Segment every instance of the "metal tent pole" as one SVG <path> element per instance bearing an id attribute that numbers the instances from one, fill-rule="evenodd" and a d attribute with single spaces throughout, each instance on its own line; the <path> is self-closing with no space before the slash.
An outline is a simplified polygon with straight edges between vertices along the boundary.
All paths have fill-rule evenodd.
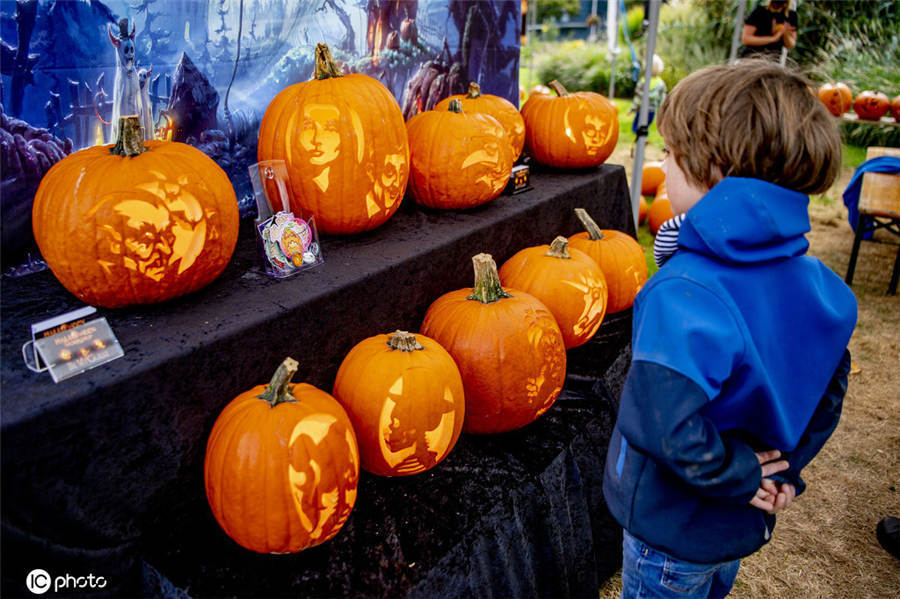
<path id="1" fill-rule="evenodd" d="M 632 175 L 631 200 L 635 230 L 636 232 L 638 228 L 639 203 L 641 195 L 642 171 L 648 126 L 647 125 L 649 106 L 650 85 L 653 57 L 655 50 L 661 0 L 650 0 L 649 6 L 650 10 L 647 45 L 645 54 L 644 69 L 643 92 L 639 115 L 637 136 Z"/>
<path id="2" fill-rule="evenodd" d="M 608 0 L 607 5 L 607 26 L 608 48 L 611 55 L 611 65 L 608 96 L 611 101 L 614 97 L 616 66 L 616 59 L 619 51 L 617 46 L 618 32 L 618 0 Z"/>
<path id="3" fill-rule="evenodd" d="M 745 15 L 747 0 L 738 0 L 738 8 L 736 16 L 735 25 L 729 58 L 729 62 L 731 63 L 735 62 L 743 28 L 743 23 Z"/>

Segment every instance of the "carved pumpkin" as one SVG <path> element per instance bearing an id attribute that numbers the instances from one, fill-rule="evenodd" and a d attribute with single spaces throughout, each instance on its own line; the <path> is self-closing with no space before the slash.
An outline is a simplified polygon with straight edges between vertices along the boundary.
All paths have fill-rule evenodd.
<path id="1" fill-rule="evenodd" d="M 674 214 L 672 210 L 670 201 L 666 195 L 658 195 L 650 205 L 648 211 L 648 225 L 651 232 L 655 235 L 664 222 L 672 218 Z"/>
<path id="2" fill-rule="evenodd" d="M 848 86 L 843 83 L 834 83 L 828 82 L 819 87 L 817 95 L 819 99 L 826 107 L 833 116 L 840 116 L 852 107 L 852 94 Z"/>
<path id="3" fill-rule="evenodd" d="M 160 302 L 200 289 L 215 279 L 229 262 L 237 240 L 239 219 L 236 196 L 227 175 L 207 155 L 185 144 L 152 140 L 143 142 L 138 115 L 121 117 L 116 145 L 94 146 L 77 152 L 57 162 L 45 175 L 36 193 L 32 210 L 34 237 L 47 264 L 63 286 L 85 303 L 109 308 Z"/>
<path id="4" fill-rule="evenodd" d="M 559 82 L 554 81 L 550 84 L 559 97 L 533 93 L 521 110 L 526 126 L 526 147 L 535 160 L 549 166 L 559 168 L 580 168 L 600 165 L 609 157 L 616 145 L 619 132 L 617 114 L 613 104 L 602 95 L 592 92 L 577 92 L 569 94 Z"/>
<path id="5" fill-rule="evenodd" d="M 569 246 L 568 240 L 560 235 L 550 244 L 526 248 L 516 253 L 502 265 L 499 271 L 500 282 L 503 286 L 520 290 L 532 295 L 542 302 L 553 315 L 562 333 L 566 349 L 580 346 L 592 338 L 598 329 L 606 313 L 608 290 L 604 274 L 595 261 L 585 253 Z"/>
<path id="6" fill-rule="evenodd" d="M 869 120 L 880 120 L 888 111 L 890 102 L 886 94 L 877 91 L 865 90 L 860 93 L 855 100 L 853 106 L 854 111 L 860 119 Z"/>
<path id="7" fill-rule="evenodd" d="M 455 445 L 462 430 L 465 411 L 463 384 L 458 368 L 449 353 L 435 341 L 421 334 L 416 335 L 403 331 L 369 337 L 354 346 L 341 363 L 333 389 L 334 396 L 346 409 L 357 434 L 362 469 L 383 476 L 399 476 L 416 474 L 432 468 L 446 457 Z"/>
<path id="8" fill-rule="evenodd" d="M 518 429 L 532 422 L 551 407 L 562 389 L 566 368 L 566 353 L 562 334 L 552 314 L 540 301 L 523 291 L 512 289 L 506 291 L 501 287 L 495 263 L 489 254 L 478 254 L 472 258 L 475 269 L 475 286 L 450 292 L 441 296 L 429 307 L 423 322 L 422 333 L 434 339 L 453 356 L 462 376 L 465 393 L 466 415 L 463 431 L 471 433 L 495 433 Z"/>
<path id="9" fill-rule="evenodd" d="M 479 85 L 470 81 L 467 95 L 458 94 L 450 96 L 437 103 L 434 110 L 447 110 L 451 100 L 456 99 L 460 100 L 464 112 L 469 114 L 474 113 L 483 113 L 494 117 L 503 127 L 507 134 L 512 150 L 512 158 L 514 162 L 522 152 L 525 139 L 525 126 L 523 118 L 518 109 L 510 102 L 504 98 L 489 94 L 482 94 Z"/>
<path id="10" fill-rule="evenodd" d="M 292 553 L 321 544 L 335 536 L 347 520 L 355 503 L 359 476 L 359 453 L 353 427 L 343 408 L 327 393 L 305 383 L 290 384 L 298 363 L 288 357 L 279 367 L 268 385 L 259 385 L 235 397 L 219 415 L 209 436 L 204 465 L 204 476 L 207 499 L 214 516 L 227 535 L 244 548 L 261 553 Z"/>
<path id="11" fill-rule="evenodd" d="M 900 95 L 896 95 L 892 100 L 890 106 L 890 110 L 891 114 L 896 121 L 900 121 Z"/>
<path id="12" fill-rule="evenodd" d="M 450 102 L 447 109 L 426 111 L 413 116 L 407 123 L 411 157 L 410 194 L 418 204 L 437 209 L 462 209 L 474 207 L 492 200 L 502 193 L 510 178 L 513 161 L 511 148 L 505 130 L 497 120 L 485 113 L 465 113 L 458 99 Z"/>
<path id="13" fill-rule="evenodd" d="M 620 231 L 600 228 L 584 209 L 578 208 L 574 211 L 587 232 L 576 233 L 569 238 L 570 249 L 580 250 L 592 258 L 599 266 L 605 277 L 608 289 L 607 313 L 615 313 L 631 307 L 637 294 L 647 280 L 648 274 L 646 261 L 643 250 L 638 242 L 632 236 Z"/>
<path id="14" fill-rule="evenodd" d="M 655 195 L 660 185 L 665 179 L 665 175 L 662 169 L 662 162 L 656 161 L 647 162 L 643 165 L 641 187 L 642 195 Z"/>
<path id="15" fill-rule="evenodd" d="M 400 108 L 393 96 L 380 82 L 366 75 L 355 73 L 344 76 L 331 57 L 327 44 L 317 44 L 315 79 L 289 86 L 276 95 L 267 108 L 261 123 L 258 146 L 258 160 L 284 159 L 290 174 L 292 210 L 296 213 L 315 217 L 318 230 L 333 234 L 355 233 L 379 227 L 399 209 L 409 175 L 409 149 Z"/>

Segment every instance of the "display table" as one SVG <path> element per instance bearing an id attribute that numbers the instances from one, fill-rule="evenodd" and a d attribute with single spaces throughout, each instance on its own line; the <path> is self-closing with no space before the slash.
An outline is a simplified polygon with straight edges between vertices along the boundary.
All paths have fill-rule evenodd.
<path id="1" fill-rule="evenodd" d="M 572 209 L 585 207 L 601 227 L 634 232 L 623 167 L 607 165 L 589 171 L 533 174 L 534 190 L 459 213 L 420 210 L 408 201 L 386 225 L 366 234 L 321 240 L 326 263 L 286 281 L 271 280 L 259 270 L 251 223 L 244 223 L 233 259 L 220 278 L 197 293 L 161 305 L 102 311 L 124 348 L 125 357 L 58 384 L 25 368 L 20 347 L 29 337 L 29 324 L 81 306 L 48 272 L 2 281 L 2 550 L 4 595 L 27 595 L 24 578 L 33 567 L 57 574 L 105 576 L 105 594 L 280 596 L 412 595 L 595 596 L 598 584 L 618 567 L 620 533 L 607 514 L 600 490 L 602 468 L 630 333 L 630 313 L 611 315 L 594 342 L 570 352 L 569 380 L 557 404 L 537 422 L 513 433 L 483 437 L 464 435 L 451 455 L 435 469 L 413 478 L 388 479 L 362 474 L 357 505 L 339 536 L 324 545 L 293 556 L 260 556 L 241 549 L 220 531 L 206 505 L 202 477 L 206 438 L 219 411 L 238 393 L 267 380 L 285 355 L 301 362 L 296 379 L 330 390 L 341 359 L 361 338 L 398 329 L 417 331 L 428 305 L 444 292 L 473 284 L 472 255 L 490 252 L 499 264 L 520 249 L 581 231 Z"/>

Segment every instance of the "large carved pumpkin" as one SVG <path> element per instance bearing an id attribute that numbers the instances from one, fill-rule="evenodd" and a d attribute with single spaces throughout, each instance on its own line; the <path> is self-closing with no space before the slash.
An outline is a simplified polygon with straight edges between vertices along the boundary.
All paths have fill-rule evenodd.
<path id="1" fill-rule="evenodd" d="M 514 162 L 521 154 L 525 141 L 525 127 L 524 120 L 519 110 L 510 102 L 504 98 L 489 94 L 482 94 L 479 84 L 475 82 L 470 82 L 467 95 L 460 94 L 449 96 L 435 105 L 435 110 L 447 110 L 451 100 L 456 99 L 460 100 L 463 111 L 467 113 L 484 113 L 493 117 L 505 128 L 512 150 L 512 158 Z"/>
<path id="2" fill-rule="evenodd" d="M 601 95 L 593 92 L 581 92 L 569 93 L 558 81 L 553 81 L 550 85 L 558 95 L 532 94 L 521 109 L 526 127 L 526 149 L 537 161 L 549 166 L 559 168 L 576 168 L 596 166 L 603 163 L 610 155 L 616 146 L 619 132 L 617 114 L 614 104 Z"/>
<path id="3" fill-rule="evenodd" d="M 32 211 L 34 237 L 47 264 L 63 286 L 87 304 L 111 308 L 160 302 L 200 289 L 215 279 L 229 262 L 237 240 L 239 216 L 236 197 L 227 175 L 209 157 L 191 146 L 182 143 L 151 140 L 143 142 L 138 116 L 120 118 L 119 138 L 115 146 L 96 146 L 81 150 L 59 161 L 46 173 L 36 193 Z"/>
<path id="4" fill-rule="evenodd" d="M 885 93 L 869 90 L 865 90 L 860 93 L 855 100 L 853 106 L 854 111 L 860 119 L 869 120 L 879 120 L 888 112 L 890 101 Z"/>
<path id="5" fill-rule="evenodd" d="M 370 230 L 382 224 L 394 214 L 401 202 L 409 174 L 409 150 L 402 113 L 397 102 L 385 86 L 371 77 L 358 73 L 343 75 L 332 58 L 327 45 L 318 43 L 316 51 L 316 72 L 313 80 L 292 85 L 276 95 L 267 108 L 260 127 L 258 157 L 259 161 L 274 159 L 284 160 L 289 171 L 292 190 L 291 206 L 295 213 L 315 216 L 317 227 L 326 233 L 343 234 Z"/>
<path id="6" fill-rule="evenodd" d="M 843 83 L 834 83 L 828 82 L 819 87 L 817 94 L 819 99 L 826 107 L 833 116 L 840 116 L 852 107 L 852 94 L 848 86 Z"/>
<path id="7" fill-rule="evenodd" d="M 204 468 L 206 495 L 213 514 L 224 531 L 241 546 L 260 553 L 292 553 L 321 544 L 335 536 L 347 520 L 355 503 L 359 476 L 359 453 L 353 428 L 345 411 L 332 396 L 306 383 L 290 384 L 298 363 L 288 357 L 279 367 L 269 384 L 257 386 L 235 397 L 218 416 L 208 440 Z"/>
<path id="8" fill-rule="evenodd" d="M 426 111 L 413 116 L 407 123 L 411 157 L 410 194 L 417 203 L 431 208 L 446 209 L 464 209 L 480 205 L 492 200 L 502 193 L 510 178 L 513 161 L 512 152 L 506 132 L 500 123 L 488 114 L 464 112 L 458 99 L 449 101 L 447 109 Z"/>
<path id="9" fill-rule="evenodd" d="M 340 364 L 332 393 L 347 411 L 357 434 L 362 469 L 383 476 L 399 476 L 416 474 L 428 470 L 443 460 L 456 444 L 462 429 L 465 411 L 463 384 L 458 368 L 450 354 L 435 341 L 422 334 L 414 335 L 403 330 L 368 338 L 355 345 Z"/>
<path id="10" fill-rule="evenodd" d="M 569 238 L 570 249 L 580 250 L 592 258 L 599 266 L 605 277 L 608 289 L 607 312 L 615 313 L 631 307 L 637 294 L 648 279 L 648 270 L 643 250 L 638 242 L 631 236 L 621 231 L 600 228 L 584 209 L 578 207 L 575 211 L 586 231 L 574 235 Z"/>
<path id="11" fill-rule="evenodd" d="M 567 349 L 582 345 L 592 338 L 600 326 L 606 312 L 608 291 L 604 274 L 596 262 L 584 252 L 570 247 L 566 238 L 559 235 L 551 244 L 526 248 L 516 253 L 501 266 L 499 273 L 501 284 L 506 287 L 525 291 L 540 300 L 554 316 L 561 331 Z"/>
<path id="12" fill-rule="evenodd" d="M 473 433 L 495 433 L 518 429 L 532 422 L 551 407 L 562 389 L 566 368 L 566 353 L 562 334 L 552 314 L 540 301 L 523 291 L 501 287 L 495 263 L 489 254 L 478 254 L 472 258 L 475 269 L 475 286 L 446 293 L 431 304 L 424 318 L 422 333 L 434 339 L 450 353 L 459 367 L 465 389 L 466 415 L 463 431 Z"/>

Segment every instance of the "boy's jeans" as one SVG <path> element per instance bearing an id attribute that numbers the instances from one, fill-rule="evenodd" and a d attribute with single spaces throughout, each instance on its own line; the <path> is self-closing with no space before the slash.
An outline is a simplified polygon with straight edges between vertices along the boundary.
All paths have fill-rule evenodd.
<path id="1" fill-rule="evenodd" d="M 622 593 L 619 599 L 661 599 L 665 598 L 720 599 L 726 597 L 734 584 L 741 561 L 737 560 L 715 564 L 698 564 L 681 560 L 651 547 L 624 531 L 623 548 Z"/>

